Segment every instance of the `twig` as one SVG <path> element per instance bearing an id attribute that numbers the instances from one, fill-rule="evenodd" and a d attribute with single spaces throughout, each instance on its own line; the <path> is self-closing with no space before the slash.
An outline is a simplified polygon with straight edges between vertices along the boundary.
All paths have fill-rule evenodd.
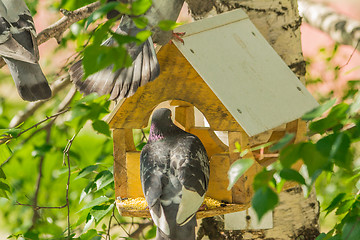
<path id="1" fill-rule="evenodd" d="M 108 239 L 111 240 L 110 233 L 111 226 L 111 222 L 113 217 L 115 218 L 115 205 L 113 208 L 112 214 L 109 220 L 107 233 L 106 238 L 106 240 Z"/>
<path id="2" fill-rule="evenodd" d="M 37 39 L 38 46 L 45 42 L 52 38 L 55 38 L 59 43 L 61 38 L 61 37 L 64 32 L 69 29 L 69 28 L 72 24 L 88 17 L 101 5 L 100 1 L 99 1 L 92 3 L 73 11 L 66 11 L 66 15 L 59 20 L 55 23 L 51 25 L 38 34 Z M 4 60 L 2 58 L 0 61 L 0 68 L 2 68 L 5 64 Z"/>
<path id="3" fill-rule="evenodd" d="M 145 133 L 143 129 L 141 129 L 142 135 L 141 143 L 142 142 L 143 142 L 145 139 L 147 143 L 148 140 Z"/>
<path id="4" fill-rule="evenodd" d="M 15 205 L 24 206 L 32 207 L 36 210 L 45 209 L 61 209 L 67 207 L 67 204 L 60 206 L 35 206 L 32 204 L 24 204 L 17 201 L 16 201 Z"/>
<path id="5" fill-rule="evenodd" d="M 360 42 L 360 38 L 357 43 L 350 56 L 345 64 L 338 68 L 340 69 L 346 66 L 347 65 L 348 65 L 354 54 L 356 52 Z"/>
<path id="6" fill-rule="evenodd" d="M 31 229 L 35 226 L 37 219 L 38 221 L 39 215 L 38 210 L 34 208 L 37 206 L 38 201 L 38 197 L 41 184 L 42 177 L 43 175 L 42 173 L 43 169 L 43 165 L 45 158 L 44 154 L 43 156 L 40 157 L 39 164 L 39 170 L 38 177 L 37 181 L 36 188 L 33 199 L 33 209 L 32 226 L 29 228 Z M 51 129 L 51 125 L 49 125 L 47 129 L 46 142 L 48 144 L 50 143 Z"/>
<path id="7" fill-rule="evenodd" d="M 140 223 L 138 224 L 138 228 L 132 233 L 131 233 L 129 237 L 131 238 L 138 239 L 139 235 L 142 233 L 145 228 L 152 225 L 154 223 L 150 222 L 145 222 L 147 223 Z"/>
<path id="8" fill-rule="evenodd" d="M 71 239 L 70 222 L 70 211 L 69 200 L 69 196 L 70 180 L 71 176 L 70 157 L 70 149 L 74 140 L 78 133 L 78 132 L 73 135 L 73 136 L 68 142 L 64 150 L 64 157 L 65 155 L 67 159 L 68 173 L 68 177 L 66 189 L 66 197 L 67 211 L 67 215 L 68 233 L 68 239 Z"/>
<path id="9" fill-rule="evenodd" d="M 51 116 L 47 117 L 43 120 L 26 129 L 22 131 L 17 135 L 16 138 L 27 132 L 32 129 L 37 127 L 43 123 L 51 119 L 55 118 L 64 113 L 69 111 L 70 108 L 68 108 L 55 114 Z M 11 136 L 5 136 L 0 139 L 0 144 L 2 144 L 14 138 L 15 138 L 15 137 Z"/>

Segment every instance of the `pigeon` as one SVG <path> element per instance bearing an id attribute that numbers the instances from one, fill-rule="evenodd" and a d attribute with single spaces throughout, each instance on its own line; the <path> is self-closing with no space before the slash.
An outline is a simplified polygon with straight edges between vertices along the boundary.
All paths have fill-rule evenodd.
<path id="1" fill-rule="evenodd" d="M 69 71 L 71 81 L 77 86 L 78 90 L 86 95 L 95 92 L 100 95 L 110 94 L 110 100 L 118 100 L 132 96 L 139 87 L 157 78 L 160 73 L 159 64 L 156 55 L 153 42 L 163 45 L 169 42 L 174 34 L 170 31 L 163 31 L 156 27 L 161 20 L 170 20 L 175 21 L 178 17 L 185 0 L 153 0 L 152 5 L 144 15 L 148 20 L 148 26 L 146 29 L 152 31 L 153 35 L 140 45 L 133 43 L 127 44 L 126 48 L 133 61 L 132 65 L 127 68 L 123 68 L 113 71 L 112 65 L 94 74 L 90 75 L 87 79 L 83 80 L 84 72 L 81 60 L 72 65 Z M 114 33 L 133 36 L 144 30 L 137 28 L 130 16 L 123 15 L 118 28 Z M 116 46 L 116 41 L 111 37 L 101 45 L 108 46 Z M 110 14 L 113 18 L 117 14 Z"/>
<path id="2" fill-rule="evenodd" d="M 142 187 L 145 198 L 148 204 L 150 213 L 154 223 L 157 227 L 157 234 L 156 239 L 181 240 L 185 239 L 188 240 L 195 239 L 196 213 L 203 202 L 205 194 L 207 190 L 209 179 L 209 163 L 206 151 L 199 138 L 177 127 L 171 120 L 171 111 L 165 107 L 157 110 L 153 113 L 148 142 L 142 149 L 140 157 L 140 174 Z"/>
<path id="3" fill-rule="evenodd" d="M 34 23 L 28 7 L 23 0 L 0 0 L 0 54 L 8 66 L 11 74 L 13 78 L 19 94 L 21 98 L 27 101 L 33 101 L 47 99 L 51 97 L 52 93 L 46 78 L 39 65 L 39 53 L 36 38 L 36 33 Z"/>

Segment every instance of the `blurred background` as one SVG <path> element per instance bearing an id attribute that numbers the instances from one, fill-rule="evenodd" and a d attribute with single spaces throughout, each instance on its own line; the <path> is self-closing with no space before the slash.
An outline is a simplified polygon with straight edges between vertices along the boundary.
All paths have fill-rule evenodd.
<path id="1" fill-rule="evenodd" d="M 75 123 L 66 121 L 70 116 L 63 115 L 59 118 L 59 122 L 51 133 L 53 140 L 45 142 L 46 132 L 41 132 L 35 136 L 26 135 L 25 140 L 34 142 L 31 146 L 24 142 L 18 142 L 10 144 L 11 150 L 15 153 L 11 160 L 4 164 L 3 168 L 7 175 L 12 176 L 9 180 L 9 185 L 13 186 L 11 201 L 0 197 L 0 239 L 4 239 L 10 235 L 27 229 L 31 229 L 34 218 L 32 208 L 24 206 L 14 206 L 16 202 L 27 204 L 31 203 L 38 177 L 37 169 L 40 163 L 39 159 L 46 157 L 46 161 L 42 161 L 43 179 L 40 186 L 39 205 L 52 206 L 60 206 L 65 204 L 65 189 L 67 178 L 67 167 L 63 165 L 63 150 L 74 131 L 70 126 Z M 360 53 L 350 46 L 339 45 L 334 42 L 329 35 L 303 22 L 301 29 L 302 49 L 307 65 L 306 83 L 308 88 L 318 101 L 322 103 L 331 98 L 335 98 L 339 101 L 351 99 L 360 87 Z M 76 213 L 94 197 L 89 194 L 109 196 L 113 195 L 111 182 L 112 176 L 112 141 L 110 137 L 96 133 L 88 124 L 74 142 L 70 153 L 72 157 L 72 173 L 81 173 L 85 167 L 93 165 L 96 170 L 77 179 L 73 176 L 69 199 L 71 203 L 71 212 Z M 40 46 L 40 64 L 49 81 L 53 82 L 66 72 L 69 64 L 88 39 L 88 35 L 83 31 L 84 21 L 74 24 L 65 34 L 60 46 L 53 38 Z M 10 121 L 20 112 L 28 106 L 18 95 L 6 65 L 0 72 L 0 129 L 8 128 Z M 27 4 L 34 14 L 34 21 L 38 33 L 62 17 L 58 8 L 73 10 L 83 5 L 83 1 L 61 0 L 26 0 Z M 39 217 L 35 220 L 41 222 L 40 226 L 50 235 L 55 234 L 62 234 L 65 223 L 66 208 L 57 211 L 46 209 L 40 210 L 46 218 Z M 327 4 L 336 11 L 349 17 L 360 21 L 360 0 L 317 0 L 321 2 Z M 48 116 L 50 116 L 72 87 L 68 84 L 51 102 L 42 106 L 40 111 L 29 117 L 23 128 L 29 127 Z M 317 193 L 320 201 L 327 204 L 339 192 L 334 185 L 328 184 L 326 177 L 321 175 L 322 179 L 317 187 Z M 185 5 L 178 21 L 185 22 L 192 20 Z M 326 222 L 321 222 L 322 232 L 333 226 L 332 218 L 327 218 Z M 70 221 L 74 224 L 82 224 L 88 215 L 83 213 L 82 220 L 72 216 Z M 140 130 L 135 133 L 137 137 L 135 141 L 139 144 L 143 141 L 143 134 Z M 343 188 L 352 188 L 347 182 L 343 182 Z M 78 100 L 82 97 L 77 92 L 74 99 Z M 340 173 L 337 177 L 340 183 L 343 177 Z M 151 225 L 146 225 L 148 230 L 152 229 Z M 130 220 L 118 218 L 125 222 Z M 119 237 L 123 231 L 119 229 Z M 76 117 L 70 117 L 75 122 Z M 102 107 L 106 103 L 99 103 Z M 99 183 L 105 185 L 100 188 Z M 81 199 L 81 204 L 76 204 Z M 99 223 L 98 228 L 103 227 Z M 32 236 L 31 230 L 28 236 Z"/>

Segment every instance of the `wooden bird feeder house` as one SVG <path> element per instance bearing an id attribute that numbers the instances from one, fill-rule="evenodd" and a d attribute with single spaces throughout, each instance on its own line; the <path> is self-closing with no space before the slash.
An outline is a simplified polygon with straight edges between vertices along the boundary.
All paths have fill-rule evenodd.
<path id="1" fill-rule="evenodd" d="M 109 125 L 113 129 L 114 149 L 114 175 L 116 197 L 127 198 L 143 197 L 140 181 L 140 152 L 135 149 L 132 130 L 147 127 L 152 111 L 162 102 L 171 100 L 171 105 L 175 106 L 175 120 L 185 130 L 199 137 L 206 149 L 210 162 L 210 180 L 207 195 L 214 199 L 228 203 L 221 207 L 197 212 L 198 219 L 247 209 L 253 193 L 252 187 L 253 177 L 261 168 L 275 161 L 277 157 L 267 154 L 267 147 L 264 153 L 249 151 L 245 157 L 254 158 L 256 163 L 246 172 L 230 191 L 227 191 L 228 183 L 227 173 L 231 164 L 240 158 L 238 153 L 234 151 L 236 142 L 240 143 L 243 149 L 248 148 L 271 141 L 280 140 L 288 131 L 295 134 L 294 142 L 303 140 L 306 129 L 305 123 L 298 119 L 305 113 L 318 105 L 304 86 L 262 36 L 242 10 L 236 10 L 216 16 L 181 26 L 175 32 L 185 32 L 184 43 L 176 42 L 163 46 L 157 54 L 161 70 L 160 76 L 155 80 L 138 89 L 134 95 L 120 102 L 110 116 Z M 118 209 L 123 216 L 151 217 L 148 210 L 125 208 L 118 202 Z M 195 127 L 194 106 L 204 115 L 210 127 Z M 228 137 L 228 147 L 218 138 L 214 131 L 225 131 Z"/>

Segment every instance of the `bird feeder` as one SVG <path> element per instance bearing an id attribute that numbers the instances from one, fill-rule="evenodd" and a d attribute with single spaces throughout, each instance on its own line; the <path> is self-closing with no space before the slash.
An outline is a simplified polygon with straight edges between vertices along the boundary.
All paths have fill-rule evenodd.
<path id="1" fill-rule="evenodd" d="M 235 147 L 237 141 L 244 150 L 266 142 L 280 140 L 287 132 L 295 134 L 294 142 L 303 140 L 305 136 L 306 124 L 298 118 L 318 105 L 309 92 L 262 36 L 243 11 L 239 9 L 210 18 L 180 26 L 174 32 L 184 32 L 183 43 L 175 41 L 162 47 L 157 55 L 162 73 L 156 80 L 140 87 L 134 95 L 118 103 L 109 119 L 109 125 L 113 130 L 114 152 L 114 176 L 116 197 L 127 198 L 143 197 L 140 179 L 140 152 L 135 149 L 132 130 L 146 127 L 152 112 L 160 103 L 171 100 L 171 105 L 175 106 L 175 120 L 181 128 L 199 137 L 206 149 L 210 162 L 210 178 L 207 196 L 225 203 L 218 208 L 198 211 L 197 218 L 209 217 L 247 209 L 253 194 L 252 184 L 255 173 L 276 160 L 276 154 L 267 154 L 268 149 L 247 152 L 246 158 L 252 158 L 256 160 L 230 191 L 227 190 L 228 184 L 227 173 L 231 164 L 241 158 Z M 123 216 L 150 217 L 149 210 L 126 208 L 117 202 L 118 209 Z M 209 123 L 209 127 L 195 127 L 194 106 L 200 111 Z M 228 136 L 228 147 L 219 139 L 214 131 L 225 131 Z"/>

